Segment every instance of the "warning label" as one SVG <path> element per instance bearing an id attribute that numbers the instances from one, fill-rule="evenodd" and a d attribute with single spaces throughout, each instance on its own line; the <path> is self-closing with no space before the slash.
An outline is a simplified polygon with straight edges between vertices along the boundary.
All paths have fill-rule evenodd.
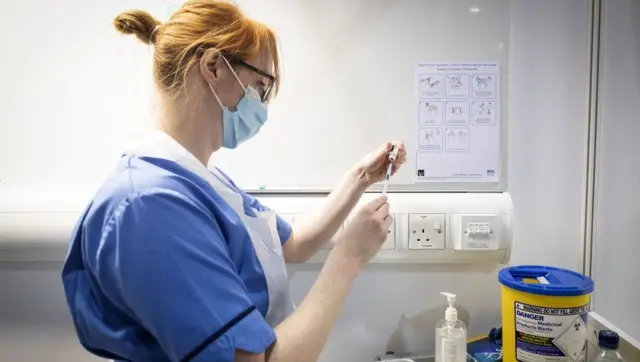
<path id="1" fill-rule="evenodd" d="M 515 307 L 516 351 L 516 360 L 522 362 L 584 362 L 586 357 L 586 322 L 589 306 L 585 305 L 575 308 L 552 308 L 535 306 L 516 302 Z"/>

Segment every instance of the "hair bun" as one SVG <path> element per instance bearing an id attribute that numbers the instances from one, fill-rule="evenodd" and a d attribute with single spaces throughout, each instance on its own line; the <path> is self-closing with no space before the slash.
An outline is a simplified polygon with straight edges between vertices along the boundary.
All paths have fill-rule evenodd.
<path id="1" fill-rule="evenodd" d="M 129 10 L 131 11 L 126 11 L 120 14 L 114 19 L 113 23 L 116 29 L 123 34 L 133 34 L 146 44 L 154 44 L 157 31 L 161 24 L 161 22 L 147 12 L 140 10 Z"/>

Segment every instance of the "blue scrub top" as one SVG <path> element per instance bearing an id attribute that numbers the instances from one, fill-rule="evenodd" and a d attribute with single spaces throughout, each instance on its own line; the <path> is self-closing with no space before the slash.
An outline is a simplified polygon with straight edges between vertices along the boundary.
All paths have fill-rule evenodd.
<path id="1" fill-rule="evenodd" d="M 62 276 L 66 297 L 81 344 L 88 350 L 101 357 L 129 361 L 233 361 L 236 349 L 262 354 L 275 340 L 274 332 L 264 319 L 269 306 L 266 280 L 249 235 L 238 215 L 205 180 L 172 161 L 156 158 L 125 155 L 85 211 L 74 229 Z M 241 190 L 224 173 L 225 181 L 242 196 L 246 215 L 255 216 L 253 209 L 266 210 L 256 199 Z M 292 227 L 278 216 L 277 222 L 278 232 L 282 243 L 289 239 Z"/>

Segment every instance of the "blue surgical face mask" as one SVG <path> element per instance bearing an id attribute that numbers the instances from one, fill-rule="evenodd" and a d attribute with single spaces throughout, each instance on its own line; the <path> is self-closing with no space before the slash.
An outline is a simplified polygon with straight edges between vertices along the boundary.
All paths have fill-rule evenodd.
<path id="1" fill-rule="evenodd" d="M 211 86 L 210 87 L 215 97 L 218 101 L 223 111 L 222 125 L 223 129 L 222 146 L 229 149 L 233 149 L 257 134 L 266 121 L 268 113 L 266 104 L 262 102 L 258 92 L 251 86 L 244 86 L 227 60 L 223 58 L 229 67 L 234 76 L 245 92 L 238 104 L 235 111 L 231 111 L 221 103 L 219 98 Z"/>

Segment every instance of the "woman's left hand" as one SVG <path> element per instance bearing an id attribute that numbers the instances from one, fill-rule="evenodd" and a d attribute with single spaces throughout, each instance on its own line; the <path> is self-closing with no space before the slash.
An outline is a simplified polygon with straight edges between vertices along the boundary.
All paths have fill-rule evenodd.
<path id="1" fill-rule="evenodd" d="M 367 155 L 360 161 L 358 163 L 356 168 L 361 182 L 367 187 L 372 185 L 385 179 L 388 165 L 390 164 L 389 156 L 393 144 L 398 151 L 396 159 L 392 163 L 392 175 L 396 173 L 399 169 L 406 161 L 406 150 L 403 142 L 386 142 L 380 147 Z"/>

